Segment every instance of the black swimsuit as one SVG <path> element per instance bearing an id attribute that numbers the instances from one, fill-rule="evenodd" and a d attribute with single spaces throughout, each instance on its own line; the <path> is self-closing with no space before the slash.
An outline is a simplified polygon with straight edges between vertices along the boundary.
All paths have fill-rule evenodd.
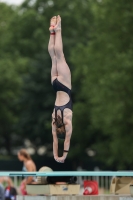
<path id="1" fill-rule="evenodd" d="M 55 106 L 57 105 L 54 106 L 55 110 L 55 117 L 57 117 L 57 111 L 60 110 L 61 111 L 62 119 L 63 122 L 63 112 L 65 108 L 67 108 L 71 110 L 72 110 L 72 105 L 71 90 L 70 89 L 58 81 L 57 77 L 53 82 L 52 86 L 53 84 L 53 89 L 57 92 L 58 91 L 62 91 L 67 93 L 70 99 L 68 103 L 62 106 Z"/>

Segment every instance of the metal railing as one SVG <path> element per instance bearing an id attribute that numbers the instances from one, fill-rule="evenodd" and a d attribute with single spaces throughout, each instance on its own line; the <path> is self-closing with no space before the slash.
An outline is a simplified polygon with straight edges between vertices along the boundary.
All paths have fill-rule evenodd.
<path id="1" fill-rule="evenodd" d="M 106 176 L 89 176 L 91 177 L 85 176 L 80 176 L 78 177 L 77 178 L 77 183 L 80 184 L 81 189 L 80 190 L 80 194 L 83 194 L 84 189 L 83 186 L 84 180 L 89 180 L 93 181 L 93 180 L 97 181 L 99 188 L 99 194 L 108 194 L 110 190 L 110 186 L 112 177 L 108 176 L 104 177 Z M 20 186 L 22 179 L 23 181 L 22 177 L 14 176 L 15 177 L 11 177 L 14 184 L 14 187 L 18 189 L 18 191 Z"/>

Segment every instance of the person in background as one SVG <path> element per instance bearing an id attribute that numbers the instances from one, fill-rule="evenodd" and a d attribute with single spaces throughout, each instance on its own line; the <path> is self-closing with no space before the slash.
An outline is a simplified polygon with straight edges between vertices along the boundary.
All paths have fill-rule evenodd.
<path id="1" fill-rule="evenodd" d="M 36 166 L 30 155 L 27 151 L 26 149 L 21 149 L 18 153 L 18 158 L 22 163 L 23 161 L 23 166 L 22 171 L 27 172 L 29 171 L 30 172 L 36 171 Z M 22 195 L 27 195 L 26 189 L 26 185 L 28 184 L 32 184 L 30 183 L 34 182 L 34 177 L 27 177 L 21 182 L 20 189 Z"/>
<path id="2" fill-rule="evenodd" d="M 9 177 L 1 177 L 0 180 L 1 185 L 0 186 L 0 200 L 16 200 L 17 191 L 16 188 L 15 188 L 11 178 Z M 6 183 L 6 185 L 5 190 L 2 184 L 5 183 Z"/>
<path id="3" fill-rule="evenodd" d="M 4 188 L 2 184 L 1 183 L 0 181 L 0 200 L 5 200 L 4 192 Z"/>

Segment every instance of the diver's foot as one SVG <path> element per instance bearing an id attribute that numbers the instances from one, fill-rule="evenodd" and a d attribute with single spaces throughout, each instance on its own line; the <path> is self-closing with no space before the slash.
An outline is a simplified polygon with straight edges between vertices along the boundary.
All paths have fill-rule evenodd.
<path id="1" fill-rule="evenodd" d="M 57 17 L 55 16 L 51 18 L 50 23 L 50 28 L 49 29 L 50 33 L 54 33 L 54 31 L 55 33 L 54 28 L 57 22 Z"/>
<path id="2" fill-rule="evenodd" d="M 54 28 L 54 30 L 55 32 L 59 30 L 61 30 L 61 18 L 59 14 L 56 19 L 57 19 L 57 22 Z"/>

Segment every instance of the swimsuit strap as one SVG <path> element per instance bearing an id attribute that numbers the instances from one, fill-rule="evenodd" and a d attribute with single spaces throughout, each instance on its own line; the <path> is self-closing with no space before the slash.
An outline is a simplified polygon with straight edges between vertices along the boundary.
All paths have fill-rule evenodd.
<path id="1" fill-rule="evenodd" d="M 55 119 L 57 119 L 57 110 L 55 108 Z"/>

